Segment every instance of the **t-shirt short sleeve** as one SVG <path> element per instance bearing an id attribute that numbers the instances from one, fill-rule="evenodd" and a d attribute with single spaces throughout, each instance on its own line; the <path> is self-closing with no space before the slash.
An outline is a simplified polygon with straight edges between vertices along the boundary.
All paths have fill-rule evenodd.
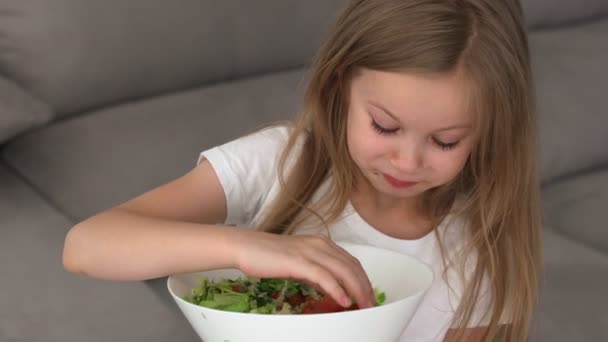
<path id="1" fill-rule="evenodd" d="M 227 203 L 227 214 L 225 224 L 239 226 L 248 225 L 259 210 L 266 196 L 277 180 L 277 173 L 278 161 L 289 136 L 289 129 L 285 126 L 276 126 L 259 131 L 202 152 L 197 163 L 208 160 L 218 177 L 225 194 Z"/>

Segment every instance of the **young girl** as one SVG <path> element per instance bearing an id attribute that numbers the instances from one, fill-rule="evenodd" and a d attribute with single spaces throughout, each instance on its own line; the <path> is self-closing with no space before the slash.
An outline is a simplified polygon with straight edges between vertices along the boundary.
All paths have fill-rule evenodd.
<path id="1" fill-rule="evenodd" d="M 358 261 L 335 244 L 334 240 L 369 244 L 409 254 L 431 265 L 437 277 L 400 341 L 493 341 L 500 333 L 508 342 L 526 341 L 536 296 L 539 267 L 539 215 L 533 98 L 526 32 L 521 7 L 517 0 L 350 0 L 316 57 L 300 117 L 293 124 L 268 128 L 202 153 L 196 167 L 185 175 L 121 205 L 80 222 L 66 236 L 63 265 L 70 271 L 101 279 L 142 280 L 183 272 L 235 267 L 251 276 L 294 278 L 314 284 L 347 307 L 353 298 L 363 309 L 372 305 L 374 299 L 371 284 Z"/>

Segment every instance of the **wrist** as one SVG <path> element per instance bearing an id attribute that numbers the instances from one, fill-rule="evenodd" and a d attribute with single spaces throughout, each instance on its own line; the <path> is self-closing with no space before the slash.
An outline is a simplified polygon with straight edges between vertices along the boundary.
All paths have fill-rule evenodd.
<path id="1" fill-rule="evenodd" d="M 242 252 L 246 249 L 247 241 L 251 240 L 256 232 L 247 228 L 231 227 L 220 227 L 224 232 L 223 237 L 218 247 L 220 251 L 225 257 L 225 262 L 226 268 L 233 268 L 240 269 L 242 264 Z"/>

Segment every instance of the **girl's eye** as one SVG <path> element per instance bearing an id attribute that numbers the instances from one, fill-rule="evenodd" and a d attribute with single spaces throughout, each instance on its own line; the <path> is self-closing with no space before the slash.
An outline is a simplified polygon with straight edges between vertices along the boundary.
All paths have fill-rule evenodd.
<path id="1" fill-rule="evenodd" d="M 458 141 L 451 143 L 446 143 L 439 140 L 435 138 L 433 138 L 434 143 L 440 148 L 443 150 L 451 150 L 455 148 L 458 144 L 459 143 Z"/>
<path id="2" fill-rule="evenodd" d="M 382 126 L 381 126 L 374 120 L 372 120 L 372 127 L 380 134 L 391 134 L 395 133 L 400 129 L 398 128 L 386 128 Z"/>
<path id="3" fill-rule="evenodd" d="M 380 125 L 374 120 L 373 119 L 371 123 L 374 130 L 375 130 L 380 134 L 392 134 L 396 133 L 399 129 L 400 128 L 386 128 Z M 443 142 L 435 138 L 432 138 L 434 143 L 440 148 L 443 150 L 451 150 L 455 148 L 459 143 L 459 141 L 448 143 Z"/>

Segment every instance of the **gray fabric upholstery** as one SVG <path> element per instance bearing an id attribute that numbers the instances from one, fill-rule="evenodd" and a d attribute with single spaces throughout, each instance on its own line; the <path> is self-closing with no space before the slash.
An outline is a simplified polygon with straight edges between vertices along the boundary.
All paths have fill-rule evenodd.
<path id="1" fill-rule="evenodd" d="M 223 1 L 179 0 L 116 0 L 96 1 L 66 0 L 2 0 L 0 4 L 0 71 L 19 81 L 52 105 L 59 115 L 139 97 L 241 76 L 302 66 L 311 58 L 320 39 L 343 0 L 309 1 L 293 0 Z"/>
<path id="2" fill-rule="evenodd" d="M 545 221 L 559 231 L 573 239 L 579 240 L 608 254 L 608 170 L 604 169 L 599 171 L 569 179 L 548 187 L 543 194 L 543 201 L 545 208 Z"/>
<path id="3" fill-rule="evenodd" d="M 575 172 L 600 166 L 608 163 L 608 100 L 606 82 L 608 78 L 608 19 L 587 24 L 548 31 L 533 32 L 530 36 L 531 53 L 534 75 L 536 80 L 539 112 L 542 180 L 546 183 L 559 177 Z"/>
<path id="4" fill-rule="evenodd" d="M 591 249 L 557 234 L 552 230 L 548 228 L 544 231 L 543 271 L 541 281 L 541 295 L 536 322 L 534 326 L 536 336 L 530 340 L 537 342 L 608 341 L 608 297 L 605 292 L 608 287 L 608 256 Z"/>
<path id="5" fill-rule="evenodd" d="M 608 15 L 608 1 L 604 0 L 521 0 L 529 27 L 533 28 L 548 27 L 566 24 L 570 24 L 602 16 Z"/>
<path id="6" fill-rule="evenodd" d="M 62 0 L 1 0 L 0 5 L 0 77 L 0 113 L 0 140 L 11 138 L 0 150 L 0 342 L 199 341 L 168 295 L 164 279 L 124 283 L 91 280 L 68 273 L 61 269 L 61 249 L 67 229 L 79 220 L 183 174 L 194 165 L 199 152 L 253 130 L 262 123 L 294 116 L 303 88 L 304 69 L 335 11 L 345 0 L 222 0 L 118 0 L 96 1 Z M 608 109 L 606 85 L 608 78 L 608 0 L 522 0 L 529 26 L 544 28 L 529 35 L 540 110 L 541 169 L 545 221 L 541 302 L 536 318 L 538 324 L 532 341 L 562 342 L 583 341 L 608 341 L 608 227 L 603 213 L 608 212 Z"/>
<path id="7" fill-rule="evenodd" d="M 214 115 L 218 111 L 229 111 L 237 118 L 244 113 L 231 111 L 230 95 L 226 94 L 227 102 L 217 109 L 205 110 L 207 103 L 217 106 L 214 95 L 205 100 L 205 94 L 220 89 L 233 91 L 230 83 L 223 86 L 207 88 L 150 101 L 137 102 L 94 113 L 81 120 L 65 123 L 14 142 L 5 152 L 8 160 L 25 173 L 38 186 L 70 214 L 79 217 L 111 204 L 153 184 L 144 178 L 132 179 L 133 191 L 125 187 L 123 196 L 115 196 L 108 186 L 113 176 L 130 174 L 132 156 L 112 155 L 113 164 L 97 159 L 89 162 L 87 158 L 105 151 L 108 159 L 114 151 L 126 151 L 118 144 L 128 144 L 135 151 L 150 146 L 150 139 L 139 136 L 172 136 L 164 127 L 194 131 L 197 127 L 188 120 L 194 120 L 202 126 L 210 123 L 226 125 L 225 115 L 219 116 L 220 120 L 209 120 L 205 115 Z M 546 183 L 571 173 L 608 163 L 608 133 L 608 117 L 605 110 L 608 106 L 608 97 L 604 96 L 603 84 L 608 77 L 608 69 L 605 62 L 608 58 L 608 47 L 602 48 L 603 39 L 608 33 L 608 19 L 582 26 L 545 32 L 535 32 L 530 35 L 533 63 L 537 86 L 539 107 L 542 180 Z M 270 77 L 245 82 L 241 91 L 246 101 L 277 99 L 293 96 L 288 91 L 301 83 L 300 72 L 281 74 L 291 78 L 286 89 L 284 83 L 274 84 Z M 182 135 L 183 139 L 152 142 L 153 146 L 169 155 L 178 156 L 186 150 L 190 153 L 196 144 L 191 144 L 196 134 Z M 98 138 L 90 144 L 98 146 L 93 149 L 86 143 L 73 146 L 76 154 L 71 158 L 83 165 L 70 165 L 66 160 L 71 155 L 49 157 L 59 142 L 70 147 L 70 141 Z M 266 118 L 287 118 L 281 113 L 269 113 L 265 109 L 256 120 L 256 106 L 242 104 L 247 117 L 259 124 Z M 177 170 L 183 171 L 183 156 L 170 174 L 157 167 L 159 175 L 150 178 L 164 182 L 168 174 L 175 175 Z M 213 142 L 218 143 L 228 138 L 224 133 L 233 131 L 230 126 L 223 130 L 213 130 L 217 137 Z M 116 129 L 122 130 L 124 136 L 137 141 L 119 141 Z M 90 174 L 108 178 L 107 182 L 91 181 Z M 292 97 L 289 108 L 291 113 L 296 110 L 297 104 Z M 74 193 L 63 187 L 64 183 L 73 185 Z M 240 95 L 236 93 L 235 104 L 239 102 Z M 105 131 L 99 122 L 107 122 Z M 182 144 L 183 148 L 177 149 L 174 144 Z M 39 165 L 37 159 L 49 164 Z M 143 122 L 152 127 L 144 129 Z M 123 167 L 122 171 L 108 169 Z M 99 192 L 91 192 L 97 185 Z M 175 115 L 186 115 L 181 120 Z M 575 62 L 584 58 L 586 63 Z M 54 139 L 52 143 L 46 143 L 47 139 Z M 564 138 L 575 135 L 577 139 Z M 131 128 L 125 122 L 132 122 Z M 239 123 L 229 123 L 238 127 Z M 89 132 L 86 127 L 95 131 Z"/>
<path id="8" fill-rule="evenodd" d="M 117 204 L 183 173 L 194 166 L 200 151 L 246 133 L 269 121 L 290 119 L 298 108 L 303 76 L 302 71 L 293 71 L 205 88 L 130 104 L 86 115 L 51 126 L 44 130 L 27 135 L 11 143 L 4 151 L 5 159 L 57 206 L 74 218 L 81 219 L 97 211 Z"/>
<path id="9" fill-rule="evenodd" d="M 12 81 L 0 76 L 0 145 L 4 142 L 31 128 L 41 125 L 51 120 L 51 112 L 49 106 L 32 96 Z"/>
<path id="10" fill-rule="evenodd" d="M 61 255 L 65 234 L 72 223 L 41 199 L 39 195 L 16 177 L 4 166 L 0 164 L 0 242 L 0 273 L 2 277 L 0 296 L 0 342 L 27 342 L 34 341 L 57 342 L 78 341 L 97 342 L 120 341 L 162 342 L 169 341 L 196 342 L 197 338 L 187 322 L 178 315 L 174 304 L 170 306 L 142 282 L 111 282 L 97 281 L 66 273 L 61 267 Z"/>

